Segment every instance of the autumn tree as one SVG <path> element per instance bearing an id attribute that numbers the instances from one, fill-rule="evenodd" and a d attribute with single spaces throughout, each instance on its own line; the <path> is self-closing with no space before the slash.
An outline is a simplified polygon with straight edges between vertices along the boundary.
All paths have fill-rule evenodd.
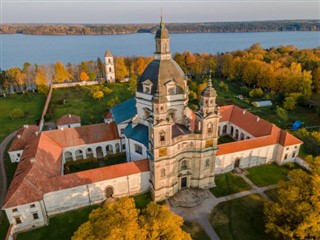
<path id="1" fill-rule="evenodd" d="M 137 88 L 137 78 L 136 76 L 132 76 L 129 82 L 129 89 L 133 95 L 134 93 L 135 95 Z"/>
<path id="2" fill-rule="evenodd" d="M 129 73 L 129 72 L 124 62 L 124 58 L 122 57 L 118 57 L 115 62 L 115 75 L 116 79 L 121 80 L 125 78 Z"/>
<path id="3" fill-rule="evenodd" d="M 320 239 L 320 187 L 319 189 L 320 181 L 320 155 L 313 160 L 311 173 L 304 171 L 300 169 L 289 172 L 290 181 L 280 181 L 278 185 L 277 194 L 278 201 L 274 202 L 266 202 L 264 210 L 266 225 L 265 223 L 266 232 L 271 234 L 278 239 Z"/>
<path id="4" fill-rule="evenodd" d="M 48 82 L 46 75 L 43 69 L 44 68 L 39 67 L 35 76 L 34 81 L 34 82 L 36 85 L 39 93 L 44 94 L 46 95 L 48 92 L 49 91 Z"/>
<path id="5" fill-rule="evenodd" d="M 94 99 L 98 99 L 100 102 L 100 100 L 104 95 L 103 91 L 99 90 L 94 92 L 93 93 L 92 95 Z"/>
<path id="6" fill-rule="evenodd" d="M 199 100 L 200 100 L 201 94 L 203 90 L 207 87 L 207 83 L 201 83 L 203 84 L 199 84 L 197 90 L 197 95 Z"/>
<path id="7" fill-rule="evenodd" d="M 54 82 L 60 83 L 65 81 L 69 81 L 71 79 L 71 75 L 70 74 L 65 68 L 63 64 L 64 63 L 57 61 L 54 65 L 55 74 L 54 77 Z"/>
<path id="8" fill-rule="evenodd" d="M 82 71 L 80 74 L 80 80 L 83 81 L 87 81 L 89 78 L 88 74 L 86 72 Z"/>
<path id="9" fill-rule="evenodd" d="M 288 115 L 286 110 L 278 106 L 277 105 L 276 112 L 278 117 L 284 121 L 287 121 L 288 119 Z"/>
<path id="10" fill-rule="evenodd" d="M 136 208 L 133 198 L 124 197 L 113 202 L 106 203 L 103 207 L 93 210 L 89 216 L 89 220 L 86 223 L 82 224 L 74 234 L 72 240 L 87 240 L 101 239 L 116 240 L 120 239 L 135 240 L 151 240 L 166 239 L 191 240 L 191 236 L 180 228 L 183 223 L 182 218 L 172 213 L 167 206 L 160 206 L 153 202 L 148 205 L 142 212 Z"/>

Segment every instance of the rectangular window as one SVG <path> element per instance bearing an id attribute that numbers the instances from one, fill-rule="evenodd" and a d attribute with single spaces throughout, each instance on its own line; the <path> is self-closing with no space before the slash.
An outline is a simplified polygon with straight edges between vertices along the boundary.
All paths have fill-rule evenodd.
<path id="1" fill-rule="evenodd" d="M 122 146 L 123 151 L 124 150 L 126 149 L 126 145 L 124 143 Z"/>
<path id="2" fill-rule="evenodd" d="M 39 219 L 38 213 L 33 213 L 32 216 L 33 214 L 33 218 L 34 220 Z"/>
<path id="3" fill-rule="evenodd" d="M 124 134 L 124 129 L 120 129 L 121 134 Z"/>
<path id="4" fill-rule="evenodd" d="M 22 222 L 20 217 L 15 217 L 15 220 L 16 224 L 21 224 Z"/>
<path id="5" fill-rule="evenodd" d="M 19 152 L 17 155 L 17 157 L 20 157 L 21 156 Z"/>
<path id="6" fill-rule="evenodd" d="M 19 209 L 16 208 L 12 209 L 12 212 L 18 212 L 18 210 Z"/>
<path id="7" fill-rule="evenodd" d="M 31 204 L 30 207 L 31 208 L 35 208 L 35 204 Z"/>
<path id="8" fill-rule="evenodd" d="M 139 145 L 135 145 L 135 152 L 142 155 L 142 147 Z"/>

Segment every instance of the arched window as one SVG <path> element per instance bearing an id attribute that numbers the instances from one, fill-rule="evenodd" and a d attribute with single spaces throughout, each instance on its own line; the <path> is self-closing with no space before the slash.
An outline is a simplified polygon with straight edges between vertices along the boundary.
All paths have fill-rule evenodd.
<path id="1" fill-rule="evenodd" d="M 109 68 L 109 72 L 112 72 L 112 70 L 110 66 Z"/>
<path id="2" fill-rule="evenodd" d="M 111 146 L 110 144 L 106 146 L 106 150 L 107 154 L 113 154 L 113 149 L 112 144 Z"/>
<path id="3" fill-rule="evenodd" d="M 144 86 L 144 93 L 149 94 L 150 94 L 150 87 L 146 86 Z"/>
<path id="4" fill-rule="evenodd" d="M 295 158 L 296 154 L 296 152 L 293 152 L 292 157 L 293 158 Z"/>
<path id="5" fill-rule="evenodd" d="M 116 152 L 117 153 L 121 152 L 120 151 L 120 144 L 118 143 L 115 144 Z"/>
<path id="6" fill-rule="evenodd" d="M 170 87 L 168 90 L 168 94 L 170 94 L 171 95 L 176 93 L 176 88 L 174 87 Z"/>
<path id="7" fill-rule="evenodd" d="M 73 157 L 71 152 L 70 151 L 66 151 L 64 154 L 66 162 L 74 160 L 73 159 Z"/>
<path id="8" fill-rule="evenodd" d="M 209 134 L 213 132 L 213 127 L 212 123 L 208 123 L 207 130 Z"/>
<path id="9" fill-rule="evenodd" d="M 160 177 L 165 177 L 166 176 L 165 169 L 161 169 L 160 173 Z"/>
<path id="10" fill-rule="evenodd" d="M 206 159 L 205 163 L 205 167 L 209 167 L 210 165 L 210 160 L 208 159 Z"/>
<path id="11" fill-rule="evenodd" d="M 92 158 L 93 156 L 93 152 L 91 148 L 87 148 L 86 151 L 86 158 Z"/>
<path id="12" fill-rule="evenodd" d="M 78 150 L 75 152 L 76 158 L 76 160 L 82 160 L 83 158 L 83 154 L 82 150 Z"/>
<path id="13" fill-rule="evenodd" d="M 181 170 L 186 170 L 187 168 L 187 160 L 182 160 L 181 163 L 181 168 L 180 166 Z"/>
<path id="14" fill-rule="evenodd" d="M 160 142 L 164 142 L 165 140 L 165 133 L 166 132 L 162 131 L 160 133 Z"/>

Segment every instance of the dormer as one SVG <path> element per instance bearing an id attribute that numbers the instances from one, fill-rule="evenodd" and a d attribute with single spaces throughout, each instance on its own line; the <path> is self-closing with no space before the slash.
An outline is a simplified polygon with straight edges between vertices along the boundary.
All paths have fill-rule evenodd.
<path id="1" fill-rule="evenodd" d="M 147 94 L 151 94 L 151 91 L 153 83 L 148 79 L 146 80 L 143 82 L 142 81 L 143 89 L 143 93 Z"/>
<path id="2" fill-rule="evenodd" d="M 172 80 L 170 80 L 166 83 L 165 84 L 168 96 L 169 95 L 173 95 L 177 93 L 177 88 L 176 83 Z"/>

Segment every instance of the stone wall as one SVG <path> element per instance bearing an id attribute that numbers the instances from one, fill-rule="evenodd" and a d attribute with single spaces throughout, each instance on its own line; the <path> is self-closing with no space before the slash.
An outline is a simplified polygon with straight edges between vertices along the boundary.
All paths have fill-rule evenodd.
<path id="1" fill-rule="evenodd" d="M 51 85 L 52 88 L 64 88 L 68 87 L 83 86 L 96 85 L 100 83 L 97 81 L 80 81 L 82 82 L 77 82 L 61 83 L 56 83 Z"/>

